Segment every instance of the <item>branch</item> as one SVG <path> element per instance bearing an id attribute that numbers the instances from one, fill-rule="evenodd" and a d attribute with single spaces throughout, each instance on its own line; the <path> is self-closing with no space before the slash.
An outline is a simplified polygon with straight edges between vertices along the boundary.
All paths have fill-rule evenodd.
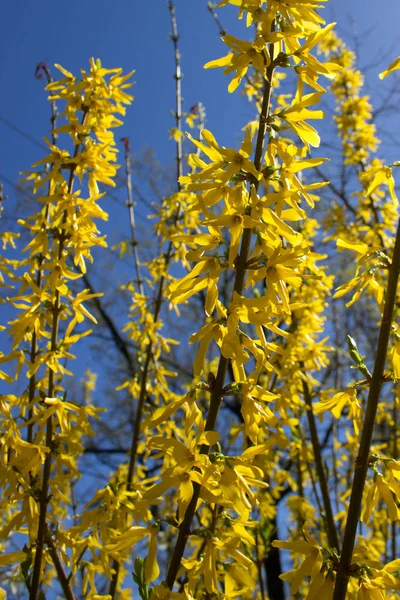
<path id="1" fill-rule="evenodd" d="M 333 515 L 327 480 L 322 458 L 321 447 L 319 440 L 312 404 L 311 396 L 307 381 L 303 379 L 303 392 L 306 406 L 306 410 L 310 433 L 314 455 L 317 474 L 321 491 L 325 511 L 328 540 L 330 547 L 335 548 L 339 551 L 339 544 L 338 537 Z M 304 369 L 304 364 L 300 366 Z"/>
<path id="2" fill-rule="evenodd" d="M 90 446 L 84 449 L 84 454 L 126 454 L 130 451 L 128 448 L 119 447 L 113 448 L 108 448 L 94 447 Z"/>
<path id="3" fill-rule="evenodd" d="M 56 570 L 59 581 L 64 593 L 66 600 L 76 600 L 76 598 L 71 587 L 70 581 L 66 574 L 57 548 L 51 536 L 50 532 L 46 526 L 47 531 L 46 534 L 46 542 L 48 546 L 51 557 Z"/>
<path id="4" fill-rule="evenodd" d="M 271 521 L 272 532 L 269 538 L 269 541 L 271 545 L 268 554 L 264 559 L 263 563 L 266 577 L 268 597 L 272 600 L 285 600 L 284 582 L 279 577 L 282 572 L 282 568 L 279 548 L 272 546 L 272 542 L 278 539 L 276 516 Z"/>
<path id="5" fill-rule="evenodd" d="M 142 418 L 144 405 L 147 394 L 147 383 L 150 364 L 153 356 L 153 341 L 149 339 L 146 351 L 146 356 L 141 374 L 139 398 L 136 411 L 131 446 L 127 478 L 126 482 L 127 490 L 131 491 L 135 473 Z M 172 29 L 171 39 L 174 47 L 175 67 L 175 86 L 176 108 L 175 113 L 176 129 L 181 133 L 182 102 L 181 85 L 182 74 L 181 70 L 179 49 L 178 45 L 179 37 L 175 15 L 175 7 L 172 0 L 169 0 L 168 9 L 170 13 Z M 176 160 L 177 190 L 181 191 L 181 186 L 179 182 L 182 172 L 183 155 L 182 146 L 182 136 L 178 134 L 176 144 Z M 159 282 L 153 317 L 154 322 L 158 321 L 163 301 L 164 291 L 166 276 L 162 275 Z M 109 594 L 112 600 L 114 600 L 117 590 L 120 567 L 120 563 L 115 560 L 113 562 L 114 574 L 110 583 Z M 171 259 L 174 246 L 170 240 L 165 257 L 164 269 L 167 269 Z M 175 215 L 175 222 L 179 221 L 181 211 L 179 205 Z"/>
<path id="6" fill-rule="evenodd" d="M 33 407 L 36 389 L 36 372 L 29 378 L 28 395 L 28 418 L 29 424 L 27 428 L 27 443 L 33 443 L 34 435 L 34 425 L 33 421 L 34 413 Z M 35 77 L 38 79 L 43 79 L 43 73 L 45 74 L 48 84 L 52 84 L 53 80 L 50 71 L 45 63 L 41 62 L 36 66 Z M 51 106 L 51 124 L 52 128 L 51 135 L 53 145 L 56 146 L 56 135 L 53 130 L 56 128 L 57 114 L 57 110 L 55 100 L 52 96 L 50 100 Z M 37 355 L 37 334 L 35 329 L 32 334 L 30 349 L 30 359 L 31 365 L 35 363 Z M 36 284 L 39 289 L 41 287 L 42 275 L 41 267 L 44 257 L 41 252 L 37 259 L 37 263 Z M 45 221 L 48 222 L 49 216 L 49 204 L 45 209 Z M 48 187 L 48 193 L 50 196 L 51 188 L 51 183 L 49 180 Z M 47 172 L 53 166 L 48 165 Z"/>
<path id="7" fill-rule="evenodd" d="M 30 600 L 37 600 L 39 596 L 39 590 L 42 572 L 42 564 L 46 530 L 47 509 L 50 498 L 49 495 L 49 490 L 53 452 L 53 415 L 50 415 L 46 423 L 45 445 L 50 449 L 46 456 L 43 467 L 42 486 L 40 491 L 39 504 L 39 518 L 36 545 L 36 550 L 30 592 Z M 58 341 L 58 333 L 61 310 L 61 295 L 60 290 L 56 289 L 52 310 L 51 338 L 50 345 L 50 352 L 56 352 Z M 53 399 L 56 387 L 55 376 L 55 372 L 49 368 L 48 371 L 48 397 Z M 66 234 L 64 230 L 59 237 L 58 258 L 60 260 L 64 250 L 66 239 Z M 68 193 L 72 193 L 76 168 L 76 163 L 70 171 L 68 186 Z M 81 142 L 75 146 L 74 159 L 78 156 L 81 146 Z M 86 119 L 88 110 L 84 109 L 81 124 L 83 125 Z M 65 223 L 67 216 L 67 211 L 65 210 L 61 224 Z"/>
<path id="8" fill-rule="evenodd" d="M 394 248 L 392 261 L 389 272 L 386 296 L 380 329 L 375 361 L 364 419 L 359 450 L 355 466 L 352 489 L 343 542 L 343 548 L 338 569 L 333 600 L 345 600 L 350 573 L 350 569 L 358 523 L 360 515 L 363 493 L 367 474 L 370 449 L 377 410 L 382 385 L 395 302 L 400 268 L 400 220 L 399 220 Z"/>
<path id="9" fill-rule="evenodd" d="M 131 235 L 131 244 L 134 260 L 137 284 L 140 294 L 144 295 L 143 284 L 140 274 L 140 264 L 138 252 L 135 228 L 136 228 L 134 206 L 132 190 L 132 173 L 131 168 L 130 145 L 129 138 L 126 137 L 121 139 L 124 142 L 125 152 L 126 184 L 128 196 L 127 206 L 129 211 L 129 216 Z"/>
<path id="10" fill-rule="evenodd" d="M 338 197 L 342 200 L 346 207 L 356 218 L 361 220 L 365 223 L 362 217 L 358 215 L 356 209 L 352 206 L 344 193 L 340 190 L 329 180 L 328 188 Z M 318 175 L 318 176 L 326 180 L 325 175 L 319 167 L 313 167 Z"/>
<path id="11" fill-rule="evenodd" d="M 393 458 L 396 462 L 398 459 L 398 429 L 399 425 L 398 418 L 398 401 L 397 390 L 395 390 L 395 394 L 393 408 L 393 426 L 392 430 L 393 442 Z M 397 557 L 397 532 L 396 521 L 392 521 L 392 549 L 391 547 L 392 555 L 392 560 L 395 560 Z"/>
<path id="12" fill-rule="evenodd" d="M 185 516 L 179 528 L 179 533 L 170 563 L 166 579 L 167 585 L 172 591 L 185 549 L 200 494 L 201 486 L 194 481 L 193 486 L 193 496 L 186 510 Z M 270 48 L 271 62 L 267 70 L 265 81 L 262 106 L 260 115 L 254 162 L 256 170 L 260 170 L 264 146 L 264 140 L 267 126 L 266 122 L 269 111 L 271 91 L 271 84 L 274 67 L 274 47 L 271 43 Z M 205 427 L 206 431 L 214 430 L 222 400 L 224 383 L 229 360 L 221 354 L 214 386 L 211 394 L 209 411 Z M 244 229 L 239 256 L 237 262 L 234 286 L 234 292 L 240 295 L 242 294 L 246 269 L 250 248 L 252 229 Z M 208 446 L 203 445 L 200 453 L 207 454 L 209 450 Z M 258 182 L 254 182 L 254 187 L 257 192 Z"/>
<path id="13" fill-rule="evenodd" d="M 207 7 L 213 18 L 219 30 L 219 33 L 221 37 L 225 36 L 227 32 L 226 31 L 222 25 L 218 15 L 215 10 L 215 8 L 212 2 L 207 2 Z"/>
<path id="14" fill-rule="evenodd" d="M 129 351 L 127 342 L 123 339 L 113 321 L 106 311 L 99 298 L 95 297 L 91 300 L 96 308 L 107 327 L 116 346 L 119 351 L 124 358 L 131 376 L 134 377 L 136 370 L 133 360 Z M 96 293 L 87 274 L 83 274 L 82 278 L 86 286 L 90 291 L 92 293 Z"/>

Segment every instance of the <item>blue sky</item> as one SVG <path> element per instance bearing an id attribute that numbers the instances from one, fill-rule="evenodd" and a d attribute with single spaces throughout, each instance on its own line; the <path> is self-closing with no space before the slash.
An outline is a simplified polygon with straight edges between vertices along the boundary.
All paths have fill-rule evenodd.
<path id="1" fill-rule="evenodd" d="M 168 128 L 173 125 L 169 110 L 174 107 L 173 53 L 168 34 L 171 29 L 165 0 L 117 0 L 113 4 L 104 0 L 70 0 L 66 2 L 43 0 L 38 2 L 3 0 L 0 28 L 0 69 L 3 93 L 0 105 L 0 117 L 7 119 L 38 140 L 47 135 L 49 110 L 41 84 L 33 75 L 37 63 L 44 60 L 50 66 L 57 62 L 74 72 L 87 67 L 89 56 L 100 57 L 106 67 L 122 66 L 126 71 L 135 69 L 135 103 L 130 107 L 121 135 L 131 136 L 133 150 L 139 150 L 145 143 L 154 148 L 163 163 L 173 160 L 174 146 L 168 139 Z M 223 55 L 226 51 L 208 11 L 206 0 L 175 0 L 178 24 L 181 35 L 184 105 L 186 109 L 201 100 L 207 107 L 208 126 L 226 146 L 235 143 L 240 127 L 253 113 L 240 94 L 228 95 L 227 81 L 219 69 L 206 71 L 201 68 L 206 61 Z M 331 0 L 323 11 L 327 21 L 338 21 L 338 32 L 350 42 L 355 30 L 360 36 L 361 66 L 377 61 L 382 54 L 392 49 L 391 58 L 400 55 L 400 37 L 398 33 L 400 1 L 394 0 Z M 27 169 L 32 162 L 42 156 L 41 150 L 0 121 L 0 172 L 15 182 L 21 169 Z M 232 33 L 240 35 L 244 28 L 243 23 L 237 23 L 235 7 L 228 7 L 218 11 L 224 27 Z M 380 67 L 376 67 L 369 72 L 372 89 L 379 85 L 376 75 Z M 12 197 L 12 189 L 5 186 L 7 193 Z M 361 35 L 369 29 L 368 36 Z"/>

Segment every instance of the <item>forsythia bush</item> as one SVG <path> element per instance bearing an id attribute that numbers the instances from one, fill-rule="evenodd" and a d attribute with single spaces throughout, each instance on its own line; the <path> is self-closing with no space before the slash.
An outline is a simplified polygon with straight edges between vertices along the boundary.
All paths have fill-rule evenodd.
<path id="1" fill-rule="evenodd" d="M 174 7 L 170 1 L 175 54 L 176 113 L 171 135 L 176 142 L 176 190 L 159 207 L 155 228 L 161 253 L 143 264 L 134 228 L 129 141 L 124 137 L 132 240 L 118 245 L 134 259 L 137 277 L 123 286 L 132 303 L 122 334 L 136 351 L 130 377 L 118 383 L 130 396 L 134 414 L 130 452 L 104 488 L 95 490 L 78 511 L 71 484 L 79 479 L 82 455 L 96 419 L 107 418 L 95 405 L 94 374 L 87 374 L 85 402 L 79 403 L 70 392 L 70 365 L 81 338 L 90 335 L 91 302 L 102 295 L 79 285 L 95 248 L 107 246 L 97 224 L 106 218 L 99 186 L 115 184 L 117 149 L 113 133 L 131 100 L 129 76 L 93 60 L 78 78 L 58 65 L 62 78 L 47 85 L 50 101 L 60 108 L 47 155 L 26 176 L 38 201 L 33 215 L 19 222 L 31 234 L 28 246 L 20 249 L 16 232 L 1 233 L 5 251 L 0 259 L 0 282 L 14 318 L 0 327 L 13 340 L 10 352 L 0 353 L 5 392 L 0 397 L 1 597 L 117 599 L 253 599 L 362 600 L 400 597 L 399 529 L 400 511 L 399 409 L 400 347 L 398 280 L 400 264 L 400 233 L 396 233 L 398 205 L 392 169 L 377 157 L 378 140 L 368 97 L 362 95 L 363 79 L 353 55 L 322 16 L 325 0 L 223 0 L 218 6 L 236 5 L 247 40 L 223 35 L 228 54 L 205 64 L 205 68 L 223 68 L 230 93 L 241 86 L 255 110 L 255 117 L 245 128 L 240 149 L 228 148 L 204 127 L 201 110 L 182 114 L 180 57 Z M 350 334 L 346 359 L 355 370 L 352 380 L 323 376 L 334 371 L 329 306 L 347 294 L 347 310 L 365 298 L 375 306 L 380 329 L 377 344 L 365 358 Z M 326 158 L 310 156 L 320 144 L 320 134 L 310 122 L 325 117 L 318 104 L 328 91 L 336 103 L 335 119 L 344 163 L 355 174 L 351 202 L 337 194 L 317 219 L 312 215 L 321 193 L 334 193 L 331 183 L 317 176 Z M 170 339 L 161 319 L 167 307 L 182 318 L 197 297 L 204 303 L 204 318 L 188 341 Z M 174 344 L 195 344 L 192 381 L 179 382 L 164 360 Z M 350 263 L 350 278 L 337 284 L 328 259 L 335 252 L 332 240 Z M 193 151 L 187 158 L 183 152 L 183 120 L 202 135 L 187 135 Z M 277 539 L 278 517 L 286 522 L 285 539 Z M 328 423 L 329 444 L 321 439 L 322 425 Z M 400 57 L 380 77 L 400 68 Z M 376 424 L 386 433 L 378 439 L 374 434 Z"/>

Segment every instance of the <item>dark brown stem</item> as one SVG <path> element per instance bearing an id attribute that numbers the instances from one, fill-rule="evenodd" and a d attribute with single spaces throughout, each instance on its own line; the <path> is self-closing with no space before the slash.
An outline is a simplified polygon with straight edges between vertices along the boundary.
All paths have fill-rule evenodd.
<path id="1" fill-rule="evenodd" d="M 35 396 L 36 386 L 36 374 L 34 374 L 29 378 L 28 397 L 28 419 L 29 423 L 27 429 L 27 443 L 33 443 L 34 433 L 34 424 L 32 420 L 34 413 L 34 409 L 33 405 Z M 36 359 L 37 347 L 37 341 L 36 332 L 34 331 L 32 335 L 30 353 L 30 361 L 33 365 Z M 38 270 L 36 280 L 36 284 L 40 287 L 40 270 Z"/>
<path id="2" fill-rule="evenodd" d="M 357 210 L 352 206 L 345 193 L 335 186 L 330 180 L 327 187 L 338 197 L 342 200 L 345 206 L 353 215 L 355 217 L 361 220 L 366 226 L 366 222 L 363 216 L 357 214 Z M 314 168 L 319 177 L 320 177 L 325 181 L 327 179 L 322 170 L 318 166 L 314 167 Z"/>
<path id="3" fill-rule="evenodd" d="M 323 515 L 323 507 L 319 495 L 315 480 L 313 471 L 309 461 L 306 456 L 305 460 L 307 471 L 310 478 L 311 484 L 312 489 L 315 497 L 319 514 Z M 298 428 L 298 434 L 302 442 L 303 447 L 306 448 L 306 441 L 303 436 L 301 428 Z"/>
<path id="4" fill-rule="evenodd" d="M 45 537 L 47 508 L 49 500 L 48 493 L 52 460 L 53 430 L 53 419 L 51 415 L 46 422 L 46 437 L 45 444 L 49 449 L 44 462 L 42 485 L 39 501 L 40 505 L 38 531 L 36 545 L 36 550 L 30 594 L 30 600 L 34 600 L 38 597 L 41 574 L 41 569 Z M 52 324 L 51 351 L 55 352 L 57 345 L 59 320 L 60 306 L 60 294 L 57 289 L 54 303 Z M 48 397 L 53 399 L 55 388 L 55 379 L 53 370 L 49 368 L 48 391 Z"/>
<path id="5" fill-rule="evenodd" d="M 284 582 L 279 577 L 282 573 L 282 566 L 279 548 L 272 546 L 272 542 L 278 539 L 277 520 L 276 516 L 271 519 L 269 524 L 271 531 L 269 538 L 270 545 L 267 556 L 264 559 L 264 568 L 266 577 L 268 598 L 271 600 L 285 600 Z M 278 508 L 278 503 L 285 495 L 283 492 L 276 504 L 276 511 Z"/>
<path id="6" fill-rule="evenodd" d="M 393 458 L 396 462 L 398 458 L 398 397 L 398 393 L 395 389 L 395 394 L 393 408 Z M 396 521 L 393 521 L 392 524 L 391 540 L 392 544 L 391 550 L 392 558 L 391 560 L 395 560 L 397 557 L 397 532 Z"/>
<path id="7" fill-rule="evenodd" d="M 127 343 L 121 336 L 114 322 L 106 310 L 98 297 L 94 297 L 91 301 L 94 305 L 108 329 L 114 342 L 116 347 L 124 359 L 126 363 L 130 376 L 134 377 L 136 370 L 135 365 L 131 356 Z M 92 284 L 92 283 L 87 274 L 83 274 L 82 278 L 86 287 L 88 288 L 91 293 L 95 293 L 95 289 Z"/>
<path id="8" fill-rule="evenodd" d="M 181 562 L 189 535 L 201 488 L 200 484 L 194 483 L 192 499 L 187 508 L 184 519 L 179 527 L 179 533 L 170 563 L 166 579 L 167 586 L 172 590 Z M 270 48 L 271 62 L 267 70 L 264 88 L 262 107 L 259 119 L 259 125 L 255 153 L 254 164 L 256 169 L 260 170 L 262 159 L 266 129 L 266 121 L 269 111 L 271 92 L 271 81 L 274 68 L 273 59 L 273 44 Z M 217 419 L 223 396 L 223 390 L 228 363 L 228 359 L 220 355 L 219 363 L 214 387 L 211 393 L 209 411 L 205 427 L 206 431 L 215 429 Z M 234 293 L 242 294 L 244 281 L 251 242 L 252 230 L 245 228 L 243 234 L 239 256 L 237 261 L 234 286 Z M 205 455 L 209 450 L 209 446 L 202 446 L 201 451 Z M 254 186 L 257 192 L 259 183 L 255 181 Z"/>
<path id="9" fill-rule="evenodd" d="M 27 440 L 29 443 L 33 443 L 34 435 L 34 424 L 33 420 L 34 414 L 34 403 L 36 388 L 36 372 L 29 378 L 28 395 L 28 418 L 29 424 L 27 428 Z M 37 352 L 37 338 L 36 331 L 33 331 L 32 335 L 30 353 L 30 361 L 32 365 L 35 363 Z M 41 253 L 37 259 L 38 263 L 36 277 L 36 284 L 40 289 L 41 285 L 42 273 L 40 268 L 43 262 L 44 257 Z M 49 206 L 47 206 L 45 210 L 45 220 L 48 221 L 49 211 Z M 50 195 L 50 186 L 48 192 Z"/>
<path id="10" fill-rule="evenodd" d="M 52 129 L 51 134 L 52 140 L 52 144 L 56 146 L 56 141 L 57 135 L 53 132 L 56 127 L 57 115 L 57 110 L 55 100 L 53 96 L 50 97 L 51 109 L 51 118 L 50 120 Z M 50 69 L 48 67 L 45 62 L 39 62 L 36 67 L 35 76 L 38 79 L 43 79 L 42 71 L 44 73 L 47 80 L 48 84 L 52 84 L 53 80 Z"/>
<path id="11" fill-rule="evenodd" d="M 260 589 L 261 600 L 265 600 L 265 594 L 264 583 L 262 573 L 262 559 L 260 558 L 259 551 L 259 537 L 257 529 L 255 531 L 255 545 L 256 561 L 256 565 L 258 574 L 258 578 Z"/>
<path id="12" fill-rule="evenodd" d="M 147 394 L 148 375 L 153 353 L 153 344 L 150 338 L 146 350 L 146 354 L 140 380 L 140 392 L 135 417 L 130 453 L 128 471 L 126 483 L 127 489 L 131 491 L 134 480 L 144 405 Z M 172 30 L 171 39 L 173 43 L 175 62 L 175 96 L 176 100 L 175 119 L 176 128 L 181 134 L 182 126 L 182 100 L 181 85 L 182 75 L 180 61 L 180 55 L 178 43 L 179 37 L 175 13 L 175 7 L 172 0 L 169 0 L 168 5 L 171 21 Z M 182 168 L 183 161 L 182 140 L 182 135 L 177 135 L 176 148 L 176 164 L 177 186 L 178 191 L 182 190 L 179 180 L 183 173 Z M 159 281 L 157 295 L 154 310 L 153 317 L 154 323 L 158 320 L 162 306 L 166 278 L 163 274 Z M 120 564 L 114 559 L 113 564 L 114 573 L 110 583 L 109 594 L 112 600 L 114 600 L 117 591 L 120 567 Z M 174 246 L 170 241 L 165 256 L 165 269 L 167 269 L 171 260 Z M 175 222 L 178 222 L 180 215 L 180 206 L 178 206 L 175 217 Z"/>
<path id="13" fill-rule="evenodd" d="M 53 453 L 53 420 L 52 415 L 47 419 L 45 444 L 49 449 L 44 462 L 42 484 L 39 500 L 39 518 L 35 557 L 31 583 L 30 596 L 30 600 L 37 600 L 39 594 L 45 538 L 47 525 L 46 526 L 47 509 L 49 501 L 49 489 L 52 459 Z M 60 291 L 56 289 L 52 312 L 52 320 L 50 348 L 51 352 L 55 352 L 57 348 L 58 338 L 59 319 L 61 310 L 60 299 Z M 48 397 L 53 399 L 55 391 L 55 374 L 53 370 L 49 368 L 48 381 Z M 60 260 L 62 256 L 66 239 L 64 230 L 59 239 L 58 258 Z M 68 186 L 68 193 L 72 193 L 75 173 L 75 168 L 71 168 Z M 76 144 L 73 158 L 77 157 L 82 144 Z M 82 125 L 86 119 L 87 111 L 84 111 L 82 118 Z M 68 215 L 64 211 L 63 222 L 64 223 Z"/>
<path id="14" fill-rule="evenodd" d="M 149 368 L 152 356 L 152 343 L 150 340 L 146 352 L 145 361 L 141 377 L 141 385 L 138 405 L 135 417 L 135 424 L 131 450 L 127 481 L 127 486 L 130 490 L 133 481 L 136 462 L 143 408 L 145 399 L 147 394 L 146 389 Z M 168 6 L 170 13 L 173 32 L 172 39 L 174 46 L 175 60 L 176 100 L 176 129 L 181 132 L 181 106 L 182 102 L 181 93 L 181 79 L 180 56 L 178 48 L 178 42 L 179 38 L 175 16 L 175 8 L 171 1 Z M 159 282 L 153 317 L 155 322 L 158 320 L 163 302 L 163 295 L 166 277 L 162 276 Z M 181 135 L 176 143 L 176 152 L 178 191 L 181 189 L 179 179 L 182 174 L 182 146 Z M 165 267 L 168 267 L 173 251 L 173 245 L 170 241 L 165 257 Z M 180 209 L 178 208 L 175 219 L 179 220 Z"/>
<path id="15" fill-rule="evenodd" d="M 350 569 L 358 523 L 360 515 L 363 494 L 367 473 L 370 449 L 378 404 L 382 385 L 395 302 L 400 268 L 400 220 L 397 229 L 392 261 L 389 271 L 385 302 L 379 335 L 374 368 L 371 381 L 358 454 L 356 461 L 349 508 L 343 541 L 343 547 L 337 574 L 333 600 L 345 600 L 350 573 Z"/>
<path id="16" fill-rule="evenodd" d="M 86 544 L 77 558 L 67 578 L 68 582 L 70 582 L 74 574 L 75 570 L 79 567 L 79 563 L 80 563 L 84 555 L 88 548 L 88 547 Z"/>
<path id="17" fill-rule="evenodd" d="M 49 531 L 46 531 L 46 542 L 48 546 L 51 557 L 56 570 L 58 579 L 62 588 L 66 600 L 76 600 L 76 596 L 74 594 L 70 584 L 70 581 L 66 574 L 57 548 L 53 540 Z"/>
<path id="18" fill-rule="evenodd" d="M 29 443 L 33 443 L 34 431 L 34 425 L 33 420 L 34 412 L 33 407 L 36 388 L 36 375 L 35 373 L 29 378 L 28 397 L 28 418 L 29 424 L 27 428 L 27 440 Z M 56 145 L 56 135 L 53 133 L 56 126 L 57 114 L 57 110 L 55 101 L 52 97 L 50 100 L 51 106 L 51 125 L 52 129 L 51 134 L 53 145 Z M 42 80 L 42 70 L 45 74 L 48 84 L 52 83 L 53 79 L 50 71 L 45 63 L 38 63 L 36 68 L 35 77 Z M 30 353 L 30 361 L 32 365 L 35 362 L 37 353 L 37 336 L 34 330 L 32 334 Z M 40 267 L 43 261 L 43 256 L 41 253 L 36 261 L 38 261 L 36 279 L 36 283 L 39 288 L 41 287 L 41 272 Z M 49 211 L 49 205 L 47 205 L 45 209 L 45 220 L 48 221 Z M 50 194 L 50 181 L 49 183 L 48 194 Z"/>
<path id="19" fill-rule="evenodd" d="M 321 491 L 326 519 L 327 534 L 330 547 L 335 548 L 339 551 L 339 544 L 337 532 L 334 520 L 326 474 L 323 462 L 321 448 L 313 410 L 311 396 L 307 381 L 303 379 L 303 391 L 306 407 L 306 411 L 315 461 L 316 471 Z M 300 366 L 304 369 L 304 364 Z"/>
<path id="20" fill-rule="evenodd" d="M 339 490 L 339 477 L 337 465 L 338 464 L 337 459 L 336 445 L 337 435 L 337 423 L 336 419 L 332 415 L 332 445 L 331 449 L 332 455 L 333 475 L 334 481 L 334 493 L 335 499 L 336 511 L 339 512 L 340 501 L 339 498 L 340 497 Z M 339 533 L 340 536 L 340 530 Z"/>
<path id="21" fill-rule="evenodd" d="M 382 235 L 379 231 L 379 227 L 380 223 L 378 210 L 374 202 L 375 195 L 372 193 L 369 197 L 369 206 L 373 214 L 374 220 L 376 226 L 375 230 L 378 237 L 383 250 L 385 250 L 386 245 Z M 361 160 L 359 164 L 361 171 L 365 173 L 366 169 L 366 160 Z"/>

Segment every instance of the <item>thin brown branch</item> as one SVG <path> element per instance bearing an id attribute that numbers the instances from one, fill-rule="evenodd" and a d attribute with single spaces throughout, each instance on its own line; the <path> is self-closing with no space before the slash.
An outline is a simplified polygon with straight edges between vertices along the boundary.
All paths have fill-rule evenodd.
<path id="1" fill-rule="evenodd" d="M 34 436 L 34 425 L 33 421 L 34 411 L 34 401 L 36 389 L 36 372 L 29 378 L 28 393 L 28 418 L 29 424 L 27 428 L 27 442 L 32 444 Z M 55 98 L 50 98 L 51 110 L 51 136 L 53 145 L 56 145 L 56 135 L 53 130 L 56 128 L 57 112 Z M 42 72 L 45 74 L 48 84 L 54 82 L 50 71 L 45 63 L 41 62 L 36 66 L 35 76 L 38 80 L 43 78 Z M 30 362 L 34 365 L 37 355 L 37 338 L 36 331 L 33 331 L 32 335 L 30 351 Z M 42 274 L 40 268 L 44 258 L 40 253 L 37 259 L 36 284 L 40 289 L 41 285 Z M 45 220 L 47 223 L 49 216 L 49 204 L 44 208 Z M 48 194 L 50 194 L 50 181 L 48 187 Z"/>
<path id="2" fill-rule="evenodd" d="M 339 544 L 336 526 L 334 520 L 330 497 L 327 480 L 322 457 L 321 447 L 313 411 L 311 395 L 307 381 L 303 378 L 303 391 L 306 407 L 306 411 L 315 461 L 316 471 L 322 496 L 325 515 L 328 539 L 330 547 L 335 548 L 339 551 Z M 300 366 L 304 369 L 304 364 Z"/>
<path id="3" fill-rule="evenodd" d="M 49 490 L 51 469 L 53 454 L 53 419 L 51 414 L 46 423 L 45 445 L 50 449 L 45 458 L 43 469 L 42 483 L 39 500 L 39 518 L 35 557 L 31 583 L 30 596 L 30 600 L 37 600 L 39 596 L 39 592 L 42 570 L 42 564 L 47 524 L 46 526 L 47 511 L 49 500 Z M 56 352 L 58 341 L 58 333 L 61 309 L 61 295 L 59 290 L 56 289 L 52 312 L 50 352 Z M 53 399 L 55 392 L 55 374 L 53 370 L 48 368 L 48 397 Z M 60 234 L 58 249 L 58 260 L 62 256 L 66 239 L 66 232 L 64 231 Z M 68 193 L 72 193 L 75 175 L 76 166 L 71 169 L 68 184 Z M 73 159 L 77 157 L 81 147 L 79 142 L 75 147 Z M 82 118 L 82 125 L 86 121 L 87 110 L 84 110 Z M 63 222 L 65 222 L 68 213 L 64 211 Z"/>
<path id="4" fill-rule="evenodd" d="M 195 482 L 193 486 L 193 496 L 186 510 L 185 516 L 179 528 L 178 536 L 169 567 L 166 579 L 167 586 L 172 590 L 174 585 L 181 562 L 190 533 L 191 526 L 200 494 L 201 486 Z M 266 74 L 261 112 L 259 119 L 259 125 L 255 153 L 254 163 L 256 170 L 260 170 L 262 159 L 266 129 L 266 121 L 269 111 L 271 92 L 271 84 L 274 67 L 274 48 L 271 44 L 270 49 L 271 61 Z M 223 389 L 229 360 L 221 354 L 214 386 L 211 393 L 209 410 L 205 427 L 206 431 L 214 430 L 223 396 Z M 234 292 L 240 295 L 242 294 L 251 241 L 252 229 L 244 229 L 239 256 L 237 261 L 234 286 Z M 202 454 L 207 454 L 209 450 L 208 446 L 203 445 L 201 449 Z M 255 181 L 254 185 L 256 192 L 259 184 Z"/>
<path id="5" fill-rule="evenodd" d="M 227 33 L 225 29 L 222 25 L 218 15 L 216 11 L 215 12 L 215 7 L 213 3 L 208 1 L 207 6 L 207 7 L 215 22 L 219 30 L 220 37 L 224 37 Z"/>
<path id="6" fill-rule="evenodd" d="M 94 297 L 91 301 L 100 315 L 104 323 L 107 327 L 110 333 L 116 347 L 124 359 L 128 368 L 131 378 L 136 374 L 136 368 L 127 343 L 120 334 L 115 324 L 98 297 Z M 83 274 L 82 278 L 86 286 L 92 294 L 96 292 L 87 274 Z"/>
<path id="7" fill-rule="evenodd" d="M 256 561 L 256 565 L 258 574 L 258 578 L 260 589 L 261 600 L 265 600 L 266 599 L 262 572 L 262 558 L 260 557 L 259 550 L 259 537 L 257 529 L 255 531 L 255 545 Z"/>
<path id="8" fill-rule="evenodd" d="M 173 43 L 175 63 L 175 97 L 176 101 L 175 118 L 175 123 L 178 134 L 176 137 L 176 165 L 177 187 L 179 192 L 181 189 L 180 178 L 183 173 L 182 126 L 182 99 L 181 86 L 182 74 L 181 70 L 179 46 L 178 47 L 179 36 L 175 14 L 175 7 L 172 0 L 169 0 L 168 5 L 171 20 L 172 30 L 171 39 Z M 136 466 L 138 448 L 140 436 L 143 412 L 145 400 L 148 394 L 147 389 L 149 370 L 153 354 L 153 342 L 149 338 L 145 358 L 140 380 L 140 392 L 135 416 L 134 427 L 131 444 L 127 477 L 126 484 L 128 490 L 132 489 Z M 158 321 L 162 306 L 166 279 L 165 275 L 162 275 L 159 281 L 153 316 L 154 323 Z M 114 600 L 118 587 L 120 564 L 114 560 L 113 565 L 114 573 L 110 583 L 109 592 L 112 600 Z M 171 260 L 174 246 L 170 241 L 165 255 L 164 264 L 165 269 L 167 269 Z M 175 222 L 178 222 L 181 212 L 179 205 L 175 215 Z"/>
<path id="9" fill-rule="evenodd" d="M 140 394 L 135 419 L 135 424 L 129 463 L 127 485 L 129 490 L 132 484 L 135 470 L 140 431 L 144 401 L 147 394 L 146 390 L 149 368 L 152 356 L 152 351 L 153 343 L 149 341 L 144 365 L 141 378 Z M 175 14 L 175 8 L 171 0 L 168 5 L 170 13 L 173 32 L 171 37 L 174 46 L 175 64 L 176 98 L 176 111 L 175 115 L 176 123 L 176 129 L 181 133 L 181 107 L 182 103 L 181 90 L 181 81 L 182 77 L 180 63 L 180 55 L 178 47 L 178 42 L 179 38 Z M 154 322 L 158 321 L 163 301 L 163 295 L 166 276 L 162 276 L 159 282 L 158 291 L 155 304 L 153 317 Z M 179 180 L 182 174 L 182 161 L 183 157 L 181 136 L 178 134 L 176 144 L 176 155 L 178 190 L 181 190 Z M 170 242 L 165 257 L 165 268 L 167 268 L 172 257 L 173 247 L 172 242 Z M 179 207 L 175 217 L 178 221 L 180 214 Z"/>
<path id="10" fill-rule="evenodd" d="M 398 282 L 400 266 L 400 220 L 399 220 L 391 264 L 389 272 L 386 295 L 377 348 L 375 361 L 364 419 L 358 455 L 356 461 L 349 508 L 343 541 L 343 546 L 336 581 L 333 600 L 345 600 L 349 580 L 351 573 L 351 563 L 361 508 L 363 493 L 367 474 L 370 449 L 385 367 Z"/>
<path id="11" fill-rule="evenodd" d="M 393 458 L 396 462 L 398 459 L 398 429 L 399 425 L 398 416 L 398 403 L 399 399 L 397 389 L 395 392 L 393 407 L 393 425 L 392 429 L 393 445 Z M 391 560 L 395 560 L 397 557 L 397 524 L 395 520 L 392 522 L 391 541 L 391 553 L 392 557 Z"/>
<path id="12" fill-rule="evenodd" d="M 66 600 L 76 600 L 76 597 L 71 587 L 71 583 L 65 572 L 58 549 L 51 536 L 51 532 L 47 528 L 46 537 L 46 541 L 54 566 L 56 570 L 58 579 L 62 588 Z"/>
<path id="13" fill-rule="evenodd" d="M 327 186 L 337 197 L 341 199 L 346 208 L 358 219 L 363 220 L 361 216 L 357 214 L 356 210 L 350 203 L 346 195 L 333 183 L 330 180 Z M 319 177 L 326 181 L 327 179 L 324 174 L 322 170 L 318 167 L 314 167 L 315 170 Z"/>
<path id="14" fill-rule="evenodd" d="M 134 205 L 132 190 L 132 175 L 131 164 L 130 145 L 129 138 L 126 137 L 122 139 L 124 143 L 125 153 L 126 183 L 128 197 L 127 205 L 129 213 L 129 218 L 131 234 L 131 244 L 134 261 L 137 285 L 140 294 L 143 295 L 143 283 L 140 274 L 140 263 L 138 251 L 138 244 L 136 236 L 136 229 Z"/>

